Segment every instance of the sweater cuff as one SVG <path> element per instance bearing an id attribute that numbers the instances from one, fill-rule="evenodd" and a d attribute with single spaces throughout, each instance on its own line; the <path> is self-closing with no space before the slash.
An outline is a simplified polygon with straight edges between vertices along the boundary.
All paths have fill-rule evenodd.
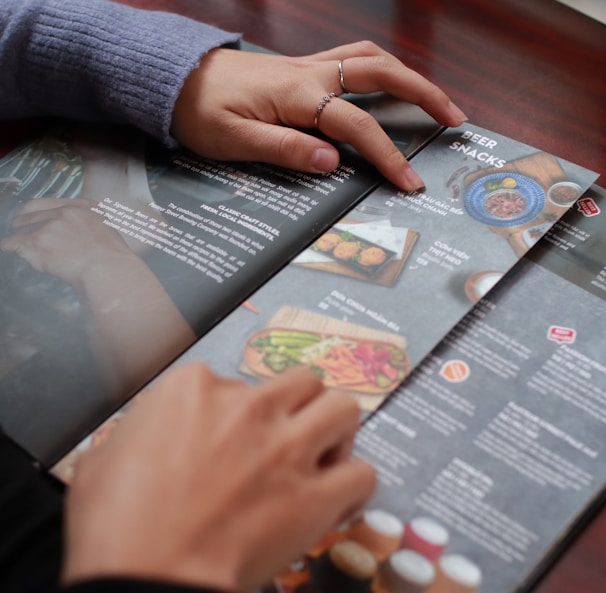
<path id="1" fill-rule="evenodd" d="M 212 49 L 223 45 L 238 46 L 239 36 L 176 14 L 138 9 L 105 0 L 49 0 L 33 25 L 26 55 L 23 83 L 37 113 L 96 121 L 109 121 L 132 124 L 171 145 L 170 128 L 174 106 L 186 78 L 199 63 L 200 58 Z"/>

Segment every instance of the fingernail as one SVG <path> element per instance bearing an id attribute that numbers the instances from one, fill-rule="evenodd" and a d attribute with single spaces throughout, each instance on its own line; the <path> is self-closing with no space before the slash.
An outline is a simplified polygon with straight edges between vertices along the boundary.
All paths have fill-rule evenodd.
<path id="1" fill-rule="evenodd" d="M 313 153 L 311 161 L 311 166 L 316 172 L 327 173 L 333 171 L 339 166 L 339 155 L 336 150 L 327 148 L 318 148 Z"/>
<path id="2" fill-rule="evenodd" d="M 460 125 L 466 121 L 468 121 L 468 118 L 464 112 L 457 106 L 451 101 L 450 101 L 448 106 L 448 110 L 449 114 L 456 123 L 456 125 Z"/>
<path id="3" fill-rule="evenodd" d="M 421 189 L 425 186 L 424 182 L 421 178 L 412 167 L 408 166 L 403 170 L 402 174 L 403 182 L 403 186 L 406 191 L 413 191 Z"/>

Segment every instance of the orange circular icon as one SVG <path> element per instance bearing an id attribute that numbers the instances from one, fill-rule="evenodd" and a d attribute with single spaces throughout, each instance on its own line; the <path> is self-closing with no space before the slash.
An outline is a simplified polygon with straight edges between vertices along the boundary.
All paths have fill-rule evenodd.
<path id="1" fill-rule="evenodd" d="M 461 382 L 467 379 L 470 373 L 470 368 L 466 362 L 458 360 L 453 360 L 445 363 L 440 370 L 440 375 L 447 380 L 451 382 Z"/>

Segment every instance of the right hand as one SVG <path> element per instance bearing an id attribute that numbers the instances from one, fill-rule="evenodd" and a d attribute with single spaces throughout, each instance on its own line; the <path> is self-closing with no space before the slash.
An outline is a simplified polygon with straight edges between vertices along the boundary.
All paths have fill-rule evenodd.
<path id="1" fill-rule="evenodd" d="M 244 591 L 263 585 L 365 503 L 375 487 L 374 470 L 363 461 L 350 458 L 359 419 L 358 405 L 349 397 L 324 391 L 320 380 L 307 369 L 295 369 L 256 387 L 240 381 L 218 377 L 202 365 L 188 364 L 167 373 L 132 408 L 106 443 L 84 455 L 76 471 L 67 503 L 67 545 L 62 582 L 68 584 L 95 577 L 111 576 L 145 578 Z"/>

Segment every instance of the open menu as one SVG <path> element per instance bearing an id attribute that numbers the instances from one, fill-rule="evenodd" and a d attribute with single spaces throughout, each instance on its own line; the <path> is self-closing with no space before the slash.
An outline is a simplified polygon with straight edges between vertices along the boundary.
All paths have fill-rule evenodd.
<path id="1" fill-rule="evenodd" d="M 556 201 L 553 188 L 566 187 L 580 192 L 574 165 L 467 124 L 461 128 L 444 131 L 413 158 L 413 164 L 427 183 L 425 191 L 407 195 L 386 184 L 379 186 L 295 257 L 290 264 L 247 299 L 246 306 L 238 308 L 182 355 L 180 361 L 204 361 L 221 374 L 268 379 L 294 365 L 307 365 L 320 374 L 328 388 L 353 393 L 365 413 L 376 411 L 383 402 L 471 308 L 572 205 Z"/>
<path id="2" fill-rule="evenodd" d="M 590 316 L 585 320 L 593 340 L 577 352 L 575 344 L 591 339 L 559 311 L 566 291 L 586 293 L 582 287 L 522 258 L 584 196 L 597 176 L 584 168 L 471 124 L 444 131 L 412 108 L 377 98 L 361 105 L 376 114 L 428 184 L 422 192 L 406 194 L 385 182 L 354 152 L 342 146 L 342 165 L 330 175 L 310 175 L 254 163 L 221 163 L 163 149 L 128 129 L 65 127 L 14 151 L 0 162 L 2 216 L 0 306 L 0 416 L 6 434 L 67 482 L 78 452 L 105 439 L 133 399 L 162 372 L 185 361 L 204 361 L 220 373 L 258 382 L 299 364 L 317 371 L 328 388 L 353 394 L 364 413 L 356 451 L 377 465 L 382 484 L 367 514 L 321 543 L 272 586 L 286 593 L 309 591 L 425 591 L 451 576 L 446 563 L 454 555 L 456 569 L 478 577 L 470 590 L 508 593 L 539 562 L 568 525 L 547 514 L 544 519 L 525 515 L 516 485 L 528 493 L 540 475 L 535 501 L 554 488 L 572 520 L 590 502 L 606 472 L 589 464 L 599 459 L 599 438 L 592 439 L 585 407 L 597 406 L 583 391 L 592 380 L 569 374 L 580 381 L 557 404 L 568 408 L 562 423 L 551 401 L 568 368 L 582 360 L 590 376 L 602 368 L 589 348 L 603 334 Z M 528 370 L 539 354 L 549 356 L 534 373 Z M 524 388 L 551 404 L 532 403 Z M 567 300 L 565 309 L 578 316 L 579 308 Z M 549 337 L 540 329 L 549 316 Z M 572 447 L 587 467 L 569 454 Z"/>
<path id="3" fill-rule="evenodd" d="M 263 284 L 379 184 L 380 177 L 370 165 L 350 149 L 341 146 L 342 164 L 330 175 L 310 175 L 255 163 L 223 163 L 202 159 L 182 151 L 170 152 L 133 130 L 120 127 L 65 125 L 11 152 L 0 163 L 0 416 L 5 432 L 46 466 L 51 465 Z M 378 96 L 376 101 L 360 103 L 386 125 L 398 146 L 410 156 L 440 132 L 440 126 L 417 108 Z"/>

